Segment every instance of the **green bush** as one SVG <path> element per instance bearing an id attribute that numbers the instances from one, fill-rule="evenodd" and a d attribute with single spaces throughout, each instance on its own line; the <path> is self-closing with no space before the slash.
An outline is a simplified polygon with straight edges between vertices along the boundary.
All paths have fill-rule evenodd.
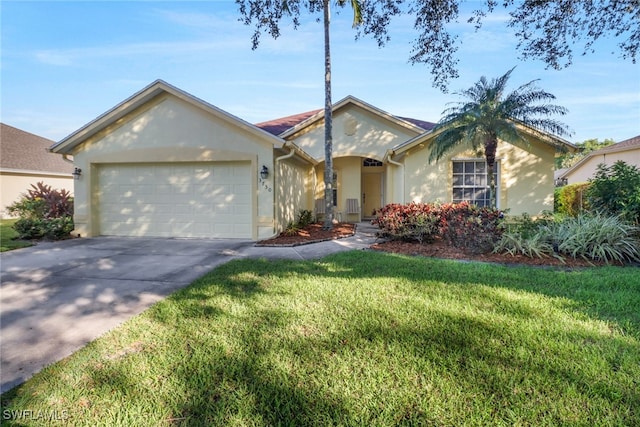
<path id="1" fill-rule="evenodd" d="M 8 207 L 7 212 L 20 218 L 14 225 L 14 228 L 19 235 L 19 239 L 38 239 L 44 237 L 55 240 L 67 237 L 74 227 L 73 220 L 73 200 L 67 190 L 57 190 L 39 181 L 36 185 L 31 184 L 31 189 L 19 200 Z"/>
<path id="2" fill-rule="evenodd" d="M 297 222 L 298 227 L 303 228 L 313 223 L 314 222 L 314 218 L 313 213 L 311 210 L 306 210 L 302 209 L 304 210 L 300 210 L 298 217 Z"/>
<path id="3" fill-rule="evenodd" d="M 572 184 L 561 187 L 557 187 L 554 192 L 554 211 L 557 213 L 572 216 L 576 216 L 589 209 L 586 196 L 586 192 L 589 187 L 590 183 L 580 183 L 576 184 Z"/>
<path id="4" fill-rule="evenodd" d="M 619 217 L 594 214 L 572 217 L 567 217 L 561 220 L 544 223 L 539 223 L 537 230 L 533 227 L 522 233 L 517 230 L 504 233 L 494 248 L 494 252 L 507 253 L 513 255 L 520 254 L 531 257 L 543 257 L 548 256 L 581 258 L 591 261 L 617 262 L 622 263 L 629 261 L 640 261 L 640 249 L 639 228 Z"/>
<path id="5" fill-rule="evenodd" d="M 620 215 L 627 220 L 637 225 L 640 225 L 640 171 L 636 166 L 627 164 L 623 161 L 619 161 L 609 167 L 603 164 L 599 165 L 594 178 L 590 181 L 590 185 L 586 194 L 592 209 L 605 214 L 615 216 Z"/>
<path id="6" fill-rule="evenodd" d="M 45 233 L 44 224 L 43 226 L 44 220 L 37 218 L 19 218 L 13 226 L 14 230 L 18 233 L 18 239 L 38 239 L 44 237 Z"/>

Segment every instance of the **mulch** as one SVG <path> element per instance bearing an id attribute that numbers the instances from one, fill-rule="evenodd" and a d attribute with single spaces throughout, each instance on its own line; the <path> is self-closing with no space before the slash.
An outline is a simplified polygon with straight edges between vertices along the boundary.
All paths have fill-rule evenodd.
<path id="1" fill-rule="evenodd" d="M 533 258 L 522 255 L 513 256 L 508 254 L 485 253 L 477 254 L 465 252 L 448 244 L 441 240 L 430 243 L 421 244 L 416 242 L 392 241 L 382 241 L 372 245 L 371 249 L 390 253 L 446 259 L 477 261 L 511 265 L 515 264 L 522 265 L 573 268 L 596 266 L 606 264 L 601 262 L 570 258 L 560 259 L 555 257 Z M 258 242 L 257 246 L 294 246 L 354 236 L 356 224 L 344 223 L 338 223 L 330 230 L 323 230 L 323 223 L 315 223 L 297 231 L 291 234 L 283 233 L 274 238 Z"/>

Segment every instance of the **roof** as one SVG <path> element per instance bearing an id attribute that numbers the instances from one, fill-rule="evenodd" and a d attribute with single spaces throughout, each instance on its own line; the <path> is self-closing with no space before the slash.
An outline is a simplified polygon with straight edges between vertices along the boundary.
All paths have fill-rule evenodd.
<path id="1" fill-rule="evenodd" d="M 70 178 L 73 169 L 73 165 L 67 162 L 59 155 L 48 152 L 50 146 L 54 144 L 54 141 L 19 129 L 0 122 L 0 168 L 4 170 L 13 170 L 56 173 L 68 174 Z"/>
<path id="2" fill-rule="evenodd" d="M 51 147 L 52 152 L 67 154 L 71 154 L 73 148 L 89 138 L 95 135 L 150 101 L 163 94 L 170 94 L 225 121 L 229 122 L 271 142 L 274 146 L 280 148 L 284 145 L 284 141 L 250 123 L 243 120 L 176 87 L 162 80 L 157 80 L 98 117 Z"/>
<path id="3" fill-rule="evenodd" d="M 319 109 L 284 117 L 260 123 L 254 125 L 274 135 L 279 135 L 289 129 L 306 120 L 310 117 L 318 113 L 323 110 Z"/>
<path id="4" fill-rule="evenodd" d="M 640 148 L 640 135 L 633 137 L 600 149 L 591 152 L 590 155 L 594 155 L 605 154 L 611 152 L 623 151 L 632 149 L 636 149 Z"/>
<path id="5" fill-rule="evenodd" d="M 603 148 L 589 152 L 586 156 L 581 159 L 569 168 L 563 170 L 563 172 L 557 178 L 564 178 L 578 169 L 591 158 L 601 155 L 605 155 L 611 153 L 632 150 L 640 150 L 640 135 L 639 135 Z"/>
<path id="6" fill-rule="evenodd" d="M 287 133 L 287 135 L 294 133 L 294 128 L 298 127 L 301 128 L 324 118 L 324 108 L 310 111 L 280 118 L 256 124 L 256 126 L 275 135 L 285 136 L 281 134 Z M 420 133 L 431 130 L 436 124 L 431 122 L 417 119 L 395 116 L 385 112 L 352 96 L 348 96 L 332 106 L 334 111 L 348 104 L 353 104 L 358 105 L 375 114 L 386 117 L 402 126 L 408 127 Z"/>

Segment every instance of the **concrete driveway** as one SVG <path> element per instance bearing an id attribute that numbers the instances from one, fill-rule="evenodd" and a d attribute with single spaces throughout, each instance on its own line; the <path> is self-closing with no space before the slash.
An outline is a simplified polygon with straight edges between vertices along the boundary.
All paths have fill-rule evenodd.
<path id="1" fill-rule="evenodd" d="M 26 380 L 44 367 L 71 354 L 89 342 L 178 289 L 187 285 L 206 272 L 250 249 L 253 243 L 247 240 L 131 238 L 99 237 L 44 243 L 32 247 L 4 253 L 1 257 L 0 318 L 0 362 L 1 382 L 0 391 L 4 392 Z"/>
<path id="2" fill-rule="evenodd" d="M 175 291 L 216 267 L 234 258 L 254 258 L 308 260 L 317 259 L 336 252 L 367 249 L 376 239 L 376 228 L 367 223 L 359 223 L 354 237 L 294 247 L 256 247 L 252 241 L 228 239 L 182 239 L 102 237 L 75 239 L 57 242 L 41 243 L 36 246 L 0 254 L 0 392 L 4 392 L 28 379 L 43 368 L 73 353 L 91 341 Z"/>

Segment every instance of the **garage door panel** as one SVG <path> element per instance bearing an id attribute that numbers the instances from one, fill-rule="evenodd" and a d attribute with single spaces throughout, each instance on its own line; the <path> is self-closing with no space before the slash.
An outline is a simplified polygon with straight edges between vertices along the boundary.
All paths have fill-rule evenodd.
<path id="1" fill-rule="evenodd" d="M 100 205 L 100 233 L 106 235 L 174 237 L 227 237 L 250 238 L 252 227 L 250 164 L 246 162 L 227 162 L 223 163 L 171 165 L 167 164 L 145 165 L 105 165 L 99 168 L 99 187 L 102 191 L 97 195 Z"/>

